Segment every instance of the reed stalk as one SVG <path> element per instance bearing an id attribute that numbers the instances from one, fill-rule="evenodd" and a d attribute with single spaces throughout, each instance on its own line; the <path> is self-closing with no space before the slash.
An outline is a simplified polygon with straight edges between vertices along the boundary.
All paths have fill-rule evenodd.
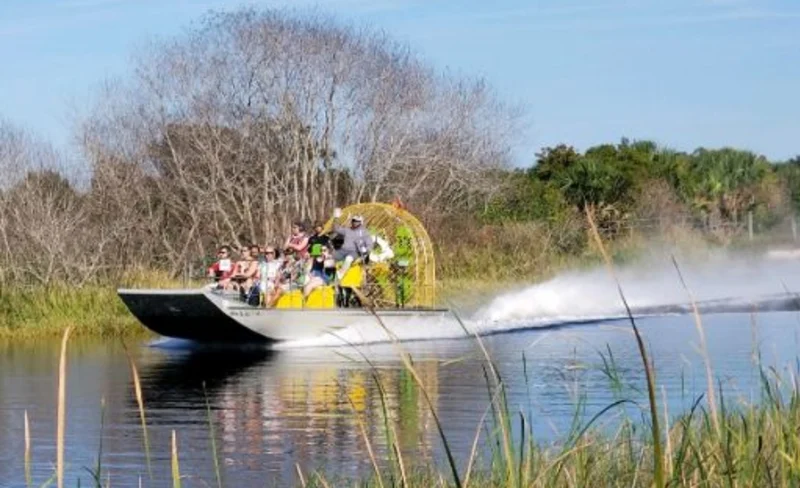
<path id="1" fill-rule="evenodd" d="M 358 412 L 352 399 L 349 395 L 346 395 L 348 403 L 354 415 L 360 431 L 361 436 L 365 444 L 369 458 L 373 468 L 376 481 L 377 481 L 379 488 L 384 488 L 384 484 L 379 465 L 371 442 L 367 433 L 366 425 Z M 302 474 L 299 470 L 299 465 L 298 467 L 298 473 L 303 480 Z"/>
<path id="2" fill-rule="evenodd" d="M 172 476 L 173 488 L 181 488 L 181 479 L 179 463 L 176 431 L 173 429 L 171 433 L 171 472 Z"/>
<path id="3" fill-rule="evenodd" d="M 72 326 L 68 326 L 64 332 L 61 345 L 59 365 L 58 390 L 57 407 L 57 431 L 56 435 L 57 445 L 56 450 L 57 454 L 56 467 L 57 487 L 64 488 L 64 458 L 65 436 L 66 387 L 67 375 L 66 355 L 68 339 L 72 330 Z"/>
<path id="4" fill-rule="evenodd" d="M 149 439 L 145 411 L 139 373 L 134 361 L 123 342 L 123 347 L 128 360 L 132 375 L 134 386 L 134 391 L 138 409 L 143 437 L 143 441 L 145 452 L 148 474 L 152 481 L 152 470 Z"/>
<path id="5" fill-rule="evenodd" d="M 222 479 L 217 446 L 216 441 L 215 430 L 206 388 L 205 382 L 202 383 L 203 391 L 209 428 L 210 445 L 211 445 L 214 467 L 215 476 L 218 488 L 222 488 Z"/>
<path id="6" fill-rule="evenodd" d="M 27 408 L 24 412 L 24 467 L 26 486 L 28 488 L 32 487 L 31 466 L 31 444 L 29 420 Z"/>
<path id="7" fill-rule="evenodd" d="M 665 487 L 664 464 L 658 410 L 655 389 L 655 375 L 653 366 L 650 361 L 641 335 L 614 269 L 613 263 L 603 243 L 597 228 L 592 214 L 593 210 L 587 206 L 586 211 L 587 219 L 590 225 L 591 234 L 601 253 L 609 273 L 616 284 L 620 298 L 624 306 L 636 339 L 637 345 L 646 375 L 651 424 L 651 434 L 653 443 L 654 459 L 654 482 L 657 488 Z"/>
<path id="8" fill-rule="evenodd" d="M 494 410 L 499 418 L 498 422 L 501 430 L 502 447 L 506 466 L 506 475 L 510 485 L 512 486 L 516 484 L 515 480 L 516 472 L 514 468 L 514 458 L 512 450 L 512 446 L 510 420 L 507 407 L 507 402 L 505 398 L 505 388 L 500 375 L 480 335 L 475 331 L 470 331 L 457 312 L 452 308 L 451 312 L 464 332 L 468 336 L 472 336 L 478 345 L 482 353 L 493 378 L 496 383 L 496 389 L 502 393 L 502 397 L 504 401 L 500 404 L 499 399 L 495 399 L 498 403 L 496 410 Z M 491 389 L 491 386 L 487 378 L 487 388 Z"/>
<path id="9" fill-rule="evenodd" d="M 401 487 L 408 488 L 408 478 L 401 447 L 399 443 L 396 429 L 391 421 L 387 402 L 388 394 L 378 373 L 378 369 L 360 348 L 355 345 L 335 332 L 330 333 L 335 336 L 357 352 L 362 359 L 369 367 L 371 375 L 379 390 L 385 430 L 396 461 L 402 483 Z M 347 359 L 353 361 L 353 359 L 339 353 Z"/>
<path id="10" fill-rule="evenodd" d="M 699 337 L 701 353 L 704 363 L 707 386 L 707 399 L 709 406 L 710 415 L 717 435 L 721 435 L 720 424 L 717 409 L 712 366 L 707 346 L 705 331 L 696 301 L 684 278 L 683 274 L 674 255 L 671 258 L 678 275 L 681 284 L 688 296 L 692 307 L 694 321 Z"/>
<path id="11" fill-rule="evenodd" d="M 381 327 L 391 339 L 395 345 L 400 351 L 400 358 L 406 370 L 410 373 L 421 393 L 424 399 L 434 421 L 439 436 L 443 443 L 448 463 L 454 483 L 457 488 L 462 488 L 462 484 L 461 480 L 452 450 L 443 429 L 440 418 L 437 413 L 433 402 L 420 376 L 414 367 L 409 355 L 402 346 L 398 338 L 393 334 L 373 308 L 368 309 Z"/>
<path id="12" fill-rule="evenodd" d="M 295 463 L 296 472 L 297 472 L 299 480 L 300 480 L 300 484 L 302 488 L 306 488 L 307 484 L 301 468 L 299 464 L 300 463 Z"/>

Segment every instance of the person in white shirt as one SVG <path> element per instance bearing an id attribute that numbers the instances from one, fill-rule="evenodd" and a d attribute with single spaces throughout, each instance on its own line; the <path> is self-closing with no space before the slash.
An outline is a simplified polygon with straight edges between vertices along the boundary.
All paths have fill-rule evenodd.
<path id="1" fill-rule="evenodd" d="M 372 250 L 369 254 L 369 261 L 372 263 L 382 263 L 391 260 L 395 254 L 387 240 L 377 234 L 372 234 L 372 238 L 374 245 Z"/>

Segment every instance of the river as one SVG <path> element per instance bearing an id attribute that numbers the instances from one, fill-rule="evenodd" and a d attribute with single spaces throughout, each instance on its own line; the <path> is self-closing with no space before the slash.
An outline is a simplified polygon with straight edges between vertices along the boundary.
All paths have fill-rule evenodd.
<path id="1" fill-rule="evenodd" d="M 409 463 L 442 462 L 442 448 L 429 407 L 400 358 L 401 348 L 410 355 L 459 461 L 463 467 L 489 399 L 484 372 L 486 362 L 474 338 L 360 346 L 356 348 L 301 348 L 286 350 L 201 350 L 180 342 L 160 340 L 127 344 L 140 373 L 152 461 L 152 482 L 148 470 L 130 366 L 121 342 L 75 340 L 69 345 L 66 428 L 67 486 L 88 486 L 91 478 L 86 469 L 96 465 L 104 412 L 102 472 L 116 486 L 163 486 L 170 480 L 170 438 L 175 430 L 184 486 L 216 486 L 211 431 L 213 427 L 224 486 L 281 486 L 297 484 L 297 468 L 308 474 L 320 469 L 330 480 L 370 475 L 371 466 L 359 419 L 379 458 L 385 458 L 387 441 L 377 377 L 381 382 L 399 440 Z M 546 443 L 564 437 L 580 403 L 585 420 L 620 397 L 644 401 L 644 375 L 634 339 L 627 321 L 602 321 L 579 325 L 525 330 L 489 336 L 483 339 L 507 386 L 510 410 L 526 412 L 537 438 Z M 24 412 L 30 417 L 33 482 L 38 486 L 54 473 L 58 342 L 49 341 L 35 344 L 7 344 L 0 347 L 0 486 L 24 486 Z M 800 321 L 796 312 L 724 314 L 703 317 L 714 375 L 723 383 L 728 404 L 758 398 L 758 380 L 754 351 L 760 351 L 762 364 L 783 367 L 796 359 Z M 658 386 L 667 394 L 670 415 L 684 411 L 705 388 L 704 366 L 697 349 L 698 334 L 691 316 L 664 316 L 638 321 L 656 366 Z M 611 350 L 620 381 L 616 386 L 603 371 L 602 351 L 607 360 Z M 613 413 L 602 417 L 598 427 L 613 429 L 618 417 Z"/>

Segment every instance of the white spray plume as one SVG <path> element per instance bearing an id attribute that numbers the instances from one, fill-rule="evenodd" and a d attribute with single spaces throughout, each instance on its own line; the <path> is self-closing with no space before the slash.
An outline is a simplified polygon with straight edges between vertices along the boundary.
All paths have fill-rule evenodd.
<path id="1" fill-rule="evenodd" d="M 605 268 L 598 268 L 587 272 L 571 272 L 560 275 L 551 280 L 497 297 L 476 314 L 476 319 L 491 322 L 517 321 L 528 319 L 551 321 L 555 320 L 592 319 L 624 315 L 624 309 L 615 284 Z M 787 290 L 800 293 L 800 261 L 793 259 L 781 259 L 768 256 L 753 256 L 717 254 L 705 257 L 702 261 L 678 261 L 683 275 L 695 299 L 700 301 L 730 298 L 755 300 L 762 296 L 785 294 Z M 669 256 L 659 259 L 652 259 L 619 269 L 617 274 L 627 300 L 632 309 L 683 303 L 688 302 L 688 297 Z"/>
<path id="2" fill-rule="evenodd" d="M 625 312 L 615 284 L 604 267 L 583 272 L 568 272 L 540 284 L 520 286 L 518 290 L 504 293 L 490 300 L 489 304 L 465 319 L 468 330 L 485 334 L 544 327 L 568 323 L 603 320 L 624 317 Z M 731 298 L 757 303 L 760 297 L 782 295 L 788 290 L 800 294 L 800 259 L 777 259 L 766 256 L 732 256 L 721 254 L 706 255 L 702 260 L 678 260 L 682 273 L 696 300 L 701 301 Z M 617 274 L 629 304 L 633 310 L 677 304 L 686 304 L 689 300 L 668 254 L 618 269 Z M 276 347 L 282 349 L 340 346 L 347 344 L 364 344 L 388 341 L 385 332 L 372 321 L 340 331 L 336 336 L 326 335 L 313 339 L 283 343 Z M 409 319 L 408 323 L 397 328 L 396 336 L 401 341 L 458 338 L 466 336 L 461 326 L 453 321 Z"/>

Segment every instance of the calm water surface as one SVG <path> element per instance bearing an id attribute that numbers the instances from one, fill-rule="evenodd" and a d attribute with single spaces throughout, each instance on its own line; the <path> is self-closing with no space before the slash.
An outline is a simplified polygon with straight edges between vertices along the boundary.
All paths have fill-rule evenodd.
<path id="1" fill-rule="evenodd" d="M 141 375 L 152 454 L 152 482 L 148 473 L 131 374 L 124 351 L 118 342 L 75 342 L 71 342 L 68 360 L 67 438 L 68 486 L 88 485 L 90 478 L 84 467 L 95 466 L 101 434 L 101 398 L 106 402 L 102 463 L 114 486 L 137 486 L 141 476 L 144 486 L 166 486 L 170 476 L 170 435 L 176 430 L 184 486 L 215 486 L 210 426 L 220 454 L 225 487 L 296 485 L 296 464 L 307 474 L 319 468 L 330 478 L 369 475 L 371 467 L 357 419 L 363 417 L 371 444 L 383 454 L 386 444 L 379 390 L 370 368 L 354 349 L 316 349 L 277 351 L 200 351 L 175 342 L 146 342 L 129 345 Z M 604 322 L 586 325 L 521 331 L 484 339 L 507 385 L 512 411 L 525 411 L 533 423 L 535 435 L 544 442 L 556 441 L 568 429 L 579 402 L 585 402 L 585 419 L 620 397 L 643 400 L 644 379 L 635 343 L 626 322 Z M 31 423 L 33 478 L 37 486 L 52 476 L 55 459 L 55 410 L 58 352 L 57 341 L 30 345 L 0 345 L 0 486 L 24 486 L 24 413 L 27 409 Z M 403 347 L 412 355 L 461 465 L 465 463 L 480 419 L 489 403 L 481 353 L 472 339 L 407 343 Z M 763 363 L 784 367 L 796 359 L 800 324 L 797 313 L 770 313 L 756 316 L 733 314 L 704 317 L 714 372 L 725 384 L 727 402 L 758 397 L 754 350 L 760 349 Z M 371 345 L 358 348 L 376 366 L 408 462 L 441 462 L 441 445 L 428 407 L 401 362 L 396 345 Z M 705 387 L 702 364 L 696 348 L 697 334 L 691 317 L 662 317 L 639 321 L 655 359 L 659 386 L 666 390 L 671 415 L 686 409 Z M 602 369 L 601 353 L 608 347 L 612 352 L 625 389 L 614 389 Z M 614 428 L 614 415 L 604 418 L 608 428 Z"/>

